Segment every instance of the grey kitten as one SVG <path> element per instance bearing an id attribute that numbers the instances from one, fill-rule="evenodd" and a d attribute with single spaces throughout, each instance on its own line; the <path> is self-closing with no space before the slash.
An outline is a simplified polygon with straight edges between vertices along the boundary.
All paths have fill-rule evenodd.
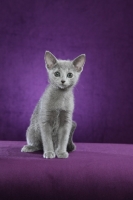
<path id="1" fill-rule="evenodd" d="M 85 62 L 85 54 L 80 55 L 72 61 L 68 60 L 60 60 L 56 58 L 53 54 L 46 50 L 44 57 L 49 78 L 49 84 L 39 101 L 35 108 L 33 113 L 31 117 L 30 124 L 28 128 L 26 133 L 27 145 L 23 146 L 20 152 L 32 152 L 43 149 L 44 152 L 43 155 L 44 158 L 55 158 L 56 155 L 59 158 L 66 158 L 69 156 L 68 152 L 73 151 L 76 147 L 72 140 L 74 131 L 76 127 L 76 122 L 73 121 L 72 118 L 74 107 L 74 102 L 73 89 L 76 84 L 83 69 Z"/>

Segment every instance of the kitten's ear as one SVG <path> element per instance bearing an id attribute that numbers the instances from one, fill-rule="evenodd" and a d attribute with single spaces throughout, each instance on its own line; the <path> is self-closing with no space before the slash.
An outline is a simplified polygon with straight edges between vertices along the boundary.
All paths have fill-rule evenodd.
<path id="1" fill-rule="evenodd" d="M 81 54 L 81 55 L 77 57 L 73 60 L 73 64 L 76 69 L 77 72 L 81 72 L 83 69 L 84 63 L 85 65 L 86 55 L 85 54 Z"/>
<path id="2" fill-rule="evenodd" d="M 44 57 L 44 61 L 45 59 L 46 66 L 48 69 L 52 69 L 57 62 L 57 61 L 56 57 L 51 53 L 52 52 L 46 51 Z"/>

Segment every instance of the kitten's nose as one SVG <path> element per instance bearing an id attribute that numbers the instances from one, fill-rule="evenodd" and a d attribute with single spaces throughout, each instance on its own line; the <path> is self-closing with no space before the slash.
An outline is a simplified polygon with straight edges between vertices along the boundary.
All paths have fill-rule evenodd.
<path id="1" fill-rule="evenodd" d="M 64 84 L 66 82 L 63 80 L 61 80 L 62 84 Z"/>

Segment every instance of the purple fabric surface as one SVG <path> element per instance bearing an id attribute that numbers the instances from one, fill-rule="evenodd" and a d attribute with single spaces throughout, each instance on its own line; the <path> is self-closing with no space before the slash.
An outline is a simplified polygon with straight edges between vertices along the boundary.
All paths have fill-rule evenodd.
<path id="1" fill-rule="evenodd" d="M 133 143 L 133 72 L 133 58 L 132 54 L 133 50 L 133 1 L 129 0 L 102 0 L 98 1 L 90 0 L 75 0 L 71 1 L 67 0 L 46 1 L 28 0 L 19 1 L 15 0 L 0 1 L 0 124 L 0 140 L 25 140 L 25 131 L 29 123 L 29 120 L 34 108 L 47 84 L 47 76 L 43 59 L 45 50 L 50 50 L 57 58 L 68 59 L 72 59 L 82 53 L 87 54 L 87 60 L 81 77 L 80 82 L 75 90 L 75 106 L 74 118 L 78 125 L 74 139 L 77 142 L 101 142 L 124 143 Z"/>
<path id="2" fill-rule="evenodd" d="M 125 144 L 97 144 L 77 143 L 77 151 L 70 153 L 69 159 L 46 159 L 42 158 L 42 152 L 28 153 L 21 153 L 20 150 L 24 143 L 25 142 L 16 142 L 0 141 L 0 199 L 4 200 L 7 199 L 46 199 L 44 200 L 51 199 L 65 200 L 72 199 L 81 199 L 86 200 L 90 199 L 101 200 L 133 200 L 133 145 Z"/>

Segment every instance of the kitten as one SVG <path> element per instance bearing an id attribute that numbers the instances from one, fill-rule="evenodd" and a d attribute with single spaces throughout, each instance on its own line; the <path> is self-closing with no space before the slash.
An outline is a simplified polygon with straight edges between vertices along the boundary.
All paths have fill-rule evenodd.
<path id="1" fill-rule="evenodd" d="M 74 107 L 74 102 L 73 89 L 76 84 L 83 69 L 85 62 L 85 54 L 80 55 L 72 61 L 68 60 L 60 60 L 56 58 L 53 54 L 46 50 L 44 57 L 49 78 L 49 84 L 34 110 L 34 111 L 31 117 L 30 124 L 28 128 L 26 133 L 27 145 L 23 146 L 20 152 L 32 152 L 43 149 L 44 152 L 43 155 L 44 158 L 55 158 L 56 155 L 59 158 L 66 158 L 70 155 L 68 153 L 76 148 L 72 140 L 74 131 L 76 127 L 76 122 L 73 121 L 72 118 Z"/>

